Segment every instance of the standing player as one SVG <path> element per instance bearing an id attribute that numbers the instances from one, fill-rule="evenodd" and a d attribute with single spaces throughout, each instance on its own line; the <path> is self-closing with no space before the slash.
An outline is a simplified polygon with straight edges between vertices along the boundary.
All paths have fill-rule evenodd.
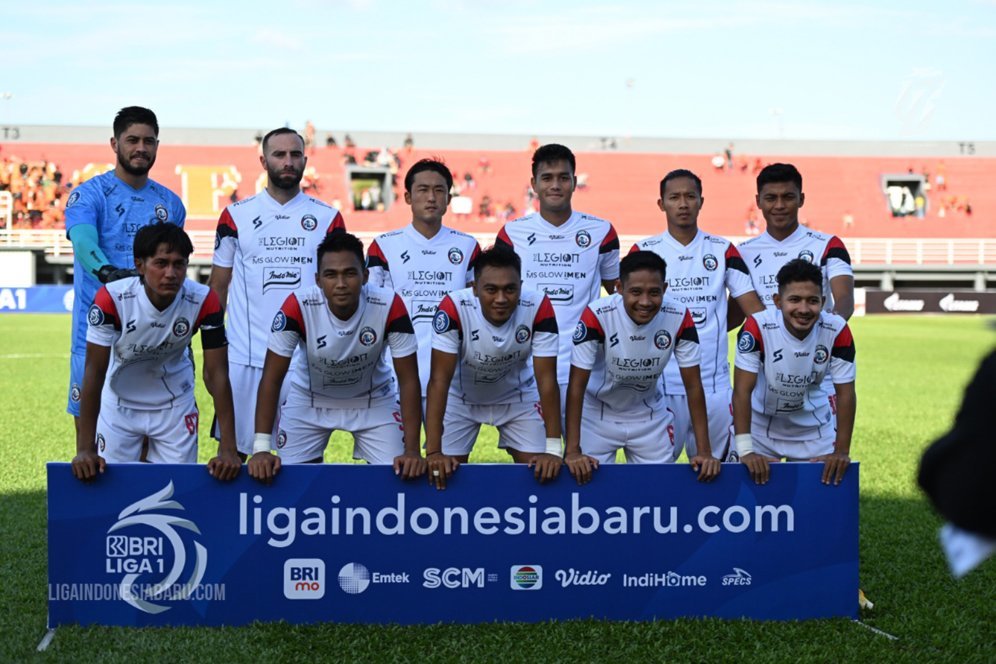
<path id="1" fill-rule="evenodd" d="M 505 225 L 497 235 L 496 246 L 506 246 L 515 250 L 522 260 L 523 286 L 546 294 L 554 307 L 560 332 L 558 364 L 558 381 L 565 392 L 569 376 L 572 347 L 571 333 L 586 306 L 599 296 L 602 287 L 611 293 L 619 273 L 619 241 L 615 230 L 608 221 L 572 210 L 572 196 L 577 184 L 575 156 L 566 146 L 549 143 L 537 149 L 533 155 L 531 184 L 539 199 L 540 207 L 539 213 L 515 220 Z"/>
<path id="2" fill-rule="evenodd" d="M 378 236 L 369 247 L 367 261 L 371 284 L 393 290 L 400 295 L 410 313 L 418 343 L 418 357 L 422 396 L 424 400 L 429 377 L 433 318 L 439 301 L 450 292 L 468 286 L 473 279 L 473 266 L 480 249 L 476 240 L 468 234 L 442 226 L 442 219 L 448 207 L 453 180 L 450 170 L 441 161 L 424 159 L 414 164 L 405 175 L 405 202 L 411 206 L 413 222 L 404 228 Z"/>
<path id="3" fill-rule="evenodd" d="M 216 295 L 205 286 L 186 278 L 188 259 L 194 249 L 189 238 L 179 226 L 167 222 L 142 227 L 135 235 L 134 264 L 139 276 L 114 281 L 99 289 L 88 314 L 87 348 L 76 456 L 71 464 L 76 478 L 89 481 L 104 470 L 105 462 L 139 462 L 144 438 L 148 440 L 148 462 L 191 463 L 197 462 L 198 410 L 194 399 L 193 364 L 187 351 L 192 336 L 200 329 L 204 356 L 204 382 L 212 397 L 223 435 L 218 455 L 207 464 L 211 474 L 222 480 L 234 479 L 242 465 L 235 448 L 232 397 L 227 374 L 227 352 L 222 310 Z"/>
<path id="4" fill-rule="evenodd" d="M 856 411 L 854 345 L 850 329 L 842 317 L 824 310 L 823 278 L 820 270 L 805 259 L 793 259 L 784 265 L 777 274 L 778 292 L 773 296 L 775 307 L 749 317 L 739 333 L 735 364 L 734 397 L 735 442 L 739 458 L 747 466 L 756 483 L 765 483 L 769 476 L 768 461 L 782 459 L 824 461 L 823 483 L 839 484 L 850 462 L 849 453 Z M 825 376 L 831 377 L 837 396 L 836 429 L 823 382 Z"/>
<path id="5" fill-rule="evenodd" d="M 727 290 L 745 313 L 752 314 L 763 310 L 745 263 L 729 240 L 703 232 L 696 223 L 704 201 L 700 178 L 690 171 L 682 169 L 669 172 L 661 181 L 658 206 L 665 215 L 668 228 L 662 233 L 639 242 L 631 249 L 652 251 L 664 259 L 667 266 L 667 292 L 669 297 L 687 307 L 695 324 L 702 356 L 700 367 L 701 381 L 705 391 L 711 452 L 717 458 L 724 459 L 728 451 L 732 426 L 731 391 L 727 341 Z M 663 371 L 667 407 L 674 413 L 675 461 L 685 448 L 690 459 L 698 454 L 697 437 L 689 416 L 690 410 L 678 363 L 669 363 Z"/>
<path id="6" fill-rule="evenodd" d="M 74 301 L 72 323 L 70 382 L 67 412 L 73 415 L 79 431 L 80 401 L 87 342 L 87 313 L 101 284 L 134 275 L 133 243 L 138 229 L 149 224 L 168 221 L 183 226 L 186 214 L 182 202 L 175 194 L 149 178 L 148 174 L 155 162 L 159 142 L 157 118 L 151 110 L 140 107 L 127 107 L 120 110 L 114 120 L 110 145 L 116 157 L 114 170 L 94 177 L 75 188 L 66 203 L 65 226 L 74 251 Z"/>
<path id="7" fill-rule="evenodd" d="M 565 460 L 573 476 L 582 484 L 590 480 L 590 471 L 601 463 L 614 463 L 617 450 L 622 448 L 631 463 L 669 463 L 674 461 L 674 415 L 667 406 L 661 387 L 661 376 L 673 354 L 687 397 L 682 404 L 701 442 L 699 455 L 690 455 L 690 463 L 699 473 L 699 481 L 711 481 L 720 472 L 720 463 L 710 452 L 705 394 L 699 372 L 700 353 L 696 326 L 686 306 L 664 295 L 667 288 L 665 261 L 652 251 L 634 251 L 622 260 L 615 293 L 588 304 L 573 334 L 574 347 L 566 410 L 567 431 Z"/>
<path id="8" fill-rule="evenodd" d="M 433 323 L 432 364 L 426 408 L 426 456 L 431 473 L 429 481 L 441 490 L 460 463 L 467 462 L 482 423 L 494 425 L 499 429 L 499 447 L 506 449 L 515 462 L 534 465 L 536 478 L 542 482 L 556 477 L 562 464 L 559 389 L 555 372 L 559 342 L 556 317 L 549 298 L 541 293 L 521 288 L 521 261 L 514 252 L 501 246 L 482 251 L 477 260 L 475 286 L 446 295 L 439 304 Z"/>
<path id="9" fill-rule="evenodd" d="M 410 319 L 401 298 L 391 291 L 366 285 L 368 274 L 364 264 L 362 242 L 351 234 L 339 233 L 327 236 L 317 248 L 318 273 L 314 284 L 289 295 L 274 317 L 256 403 L 255 433 L 248 473 L 258 480 L 269 482 L 283 463 L 319 463 L 333 430 L 345 430 L 354 435 L 354 456 L 373 464 L 393 464 L 396 473 L 408 479 L 425 473 L 425 462 L 419 451 L 421 416 L 416 340 Z M 280 404 L 280 415 L 276 446 L 279 457 L 270 453 L 274 423 Z M 383 353 L 390 348 L 401 397 L 390 371 Z M 277 404 L 287 371 L 291 371 L 287 399 Z"/>
<path id="10" fill-rule="evenodd" d="M 345 225 L 338 210 L 301 192 L 300 184 L 307 161 L 303 139 L 295 130 L 280 128 L 269 132 L 262 140 L 260 162 L 267 173 L 267 187 L 258 194 L 228 206 L 220 216 L 209 284 L 228 311 L 230 373 L 236 409 L 236 435 L 240 454 L 247 455 L 252 449 L 255 402 L 267 347 L 267 338 L 272 320 L 289 293 L 310 284 L 316 272 L 315 256 L 317 248 L 327 234 L 345 231 Z"/>

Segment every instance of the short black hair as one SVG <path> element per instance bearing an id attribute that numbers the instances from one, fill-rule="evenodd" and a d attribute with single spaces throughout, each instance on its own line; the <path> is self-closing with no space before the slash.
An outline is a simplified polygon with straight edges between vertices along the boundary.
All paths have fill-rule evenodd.
<path id="1" fill-rule="evenodd" d="M 802 191 L 803 182 L 801 174 L 795 166 L 791 164 L 781 163 L 775 163 L 764 167 L 758 175 L 756 181 L 757 193 L 760 194 L 764 185 L 774 183 L 779 183 L 790 182 L 795 184 L 801 193 Z"/>
<path id="2" fill-rule="evenodd" d="M 361 266 L 365 269 L 364 246 L 361 240 L 352 234 L 339 231 L 327 235 L 322 241 L 317 248 L 317 262 L 316 266 L 320 269 L 320 265 L 323 257 L 326 253 L 335 252 L 349 252 L 355 254 Z"/>
<path id="3" fill-rule="evenodd" d="M 779 294 L 783 291 L 785 287 L 792 283 L 803 282 L 810 282 L 816 285 L 822 292 L 823 286 L 823 277 L 820 268 L 803 258 L 796 258 L 787 262 L 778 272 L 776 277 L 778 286 Z"/>
<path id="4" fill-rule="evenodd" d="M 303 146 L 305 143 L 304 138 L 296 131 L 287 127 L 281 127 L 270 131 L 264 136 L 261 142 L 262 149 L 265 154 L 268 143 L 271 138 L 278 135 L 289 134 L 294 134 L 301 142 Z"/>
<path id="5" fill-rule="evenodd" d="M 687 169 L 678 169 L 668 172 L 660 182 L 660 196 L 662 200 L 665 195 L 666 184 L 673 180 L 683 178 L 688 178 L 694 181 L 699 195 L 702 196 L 702 182 L 699 176 Z"/>
<path id="6" fill-rule="evenodd" d="M 135 259 L 143 261 L 154 256 L 157 252 L 160 245 L 166 244 L 167 252 L 177 252 L 187 258 L 193 253 L 193 247 L 191 239 L 181 227 L 171 222 L 161 222 L 140 227 L 135 236 L 133 246 L 133 254 Z"/>
<path id="7" fill-rule="evenodd" d="M 143 124 L 151 126 L 153 128 L 155 136 L 158 137 L 159 129 L 157 118 L 154 112 L 147 108 L 136 106 L 129 106 L 119 110 L 113 122 L 113 133 L 116 140 L 131 126 L 135 124 Z"/>
<path id="8" fill-rule="evenodd" d="M 433 157 L 422 159 L 413 164 L 406 174 L 404 181 L 405 191 L 410 193 L 416 175 L 421 172 L 429 171 L 438 173 L 445 179 L 448 192 L 453 186 L 453 176 L 450 170 L 441 159 Z"/>
<path id="9" fill-rule="evenodd" d="M 626 282 L 631 273 L 641 270 L 659 271 L 662 281 L 666 281 L 666 275 L 667 269 L 665 260 L 653 251 L 634 251 L 624 257 L 620 263 L 620 282 Z"/>
<path id="10" fill-rule="evenodd" d="M 521 259 L 515 251 L 505 246 L 492 246 L 480 252 L 475 260 L 474 265 L 475 275 L 480 275 L 484 267 L 503 268 L 511 267 L 521 276 Z"/>
<path id="11" fill-rule="evenodd" d="M 576 171 L 576 162 L 575 157 L 571 150 L 565 146 L 558 144 L 549 144 L 539 147 L 534 153 L 532 159 L 532 174 L 534 178 L 537 174 L 539 165 L 546 163 L 553 163 L 564 160 L 569 163 L 572 176 Z"/>

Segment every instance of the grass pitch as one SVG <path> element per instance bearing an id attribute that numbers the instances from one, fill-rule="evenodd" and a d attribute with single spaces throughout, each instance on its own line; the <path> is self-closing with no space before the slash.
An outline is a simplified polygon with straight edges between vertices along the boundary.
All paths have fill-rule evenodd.
<path id="1" fill-rule="evenodd" d="M 950 579 L 935 535 L 940 523 L 915 486 L 915 473 L 922 448 L 950 426 L 964 387 L 984 353 L 996 344 L 996 334 L 983 318 L 875 317 L 852 320 L 858 352 L 858 414 L 852 455 L 862 462 L 860 546 L 862 587 L 876 606 L 862 615 L 864 623 L 899 638 L 893 640 L 846 620 L 775 623 L 709 620 L 633 623 L 583 621 L 537 624 L 440 625 L 423 627 L 268 624 L 239 628 L 132 629 L 60 627 L 47 653 L 35 654 L 35 648 L 45 631 L 46 609 L 45 461 L 71 459 L 75 450 L 71 418 L 65 412 L 69 338 L 69 316 L 2 314 L 0 318 L 0 429 L 4 462 L 0 467 L 0 619 L 0 661 L 48 660 L 61 661 L 265 661 L 373 661 L 418 659 L 447 661 L 615 660 L 745 661 L 933 661 L 990 662 L 996 659 L 996 562 L 990 561 L 960 582 Z M 485 428 L 473 461 L 506 461 L 508 456 L 496 449 L 494 432 Z M 200 385 L 202 461 L 210 457 L 212 445 L 207 435 L 211 403 Z M 349 436 L 336 436 L 326 457 L 331 461 L 348 461 L 351 450 Z"/>

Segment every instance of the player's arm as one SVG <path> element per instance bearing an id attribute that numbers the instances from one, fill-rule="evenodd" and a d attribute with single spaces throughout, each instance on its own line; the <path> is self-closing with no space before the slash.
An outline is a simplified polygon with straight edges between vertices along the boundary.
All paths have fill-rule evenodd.
<path id="1" fill-rule="evenodd" d="M 107 369 L 109 365 L 111 348 L 88 341 L 87 345 L 83 384 L 81 390 L 79 427 L 77 432 L 76 447 L 77 454 L 72 461 L 72 472 L 77 479 L 88 481 L 95 479 L 98 473 L 103 473 L 105 469 L 105 460 L 98 455 L 96 445 L 96 428 L 101 402 L 101 393 L 105 382 Z"/>
<path id="2" fill-rule="evenodd" d="M 427 397 L 425 421 L 426 443 L 426 458 L 429 471 L 429 483 L 440 489 L 445 489 L 447 480 L 459 466 L 459 459 L 443 454 L 442 449 L 443 418 L 446 410 L 449 389 L 458 361 L 459 355 L 432 348 L 430 376 L 427 386 Z"/>
<path id="3" fill-rule="evenodd" d="M 855 305 L 854 284 L 854 280 L 853 276 L 845 275 L 839 275 L 830 279 L 830 287 L 834 302 L 833 312 L 848 320 L 853 315 Z"/>
<path id="4" fill-rule="evenodd" d="M 233 268 L 229 267 L 224 267 L 214 264 L 211 271 L 208 284 L 211 289 L 215 292 L 223 308 L 227 308 L 227 299 L 228 291 L 232 278 Z"/>
<path id="5" fill-rule="evenodd" d="M 856 394 L 854 381 L 847 383 L 835 383 L 837 412 L 837 430 L 833 453 L 816 459 L 825 463 L 822 478 L 823 484 L 840 484 L 850 463 L 849 453 L 856 412 Z"/>
<path id="6" fill-rule="evenodd" d="M 542 483 L 553 479 L 558 475 L 563 462 L 563 453 L 561 447 L 561 416 L 559 384 L 557 380 L 557 357 L 533 357 L 533 363 L 540 403 L 541 412 L 546 432 L 546 452 L 534 455 L 528 462 L 529 467 L 533 468 L 536 479 Z"/>
<path id="7" fill-rule="evenodd" d="M 727 327 L 728 331 L 734 329 L 742 323 L 746 315 L 751 315 L 763 311 L 764 307 L 756 291 L 751 290 L 731 299 L 738 308 L 740 319 L 733 327 Z M 730 317 L 728 313 L 728 324 L 730 321 Z"/>
<path id="8" fill-rule="evenodd" d="M 113 266 L 99 245 L 99 234 L 96 226 L 88 224 L 78 224 L 68 231 L 68 235 L 73 247 L 74 253 L 84 268 L 95 276 L 102 283 L 107 283 L 123 278 L 137 275 L 136 269 L 128 266 L 121 267 Z"/>
<path id="9" fill-rule="evenodd" d="M 218 454 L 208 462 L 208 472 L 217 479 L 224 481 L 231 480 L 238 476 L 242 463 L 237 450 L 232 392 L 228 372 L 227 344 L 216 347 L 210 348 L 205 347 L 203 353 L 203 378 L 206 389 L 212 398 L 220 432 Z"/>
<path id="10" fill-rule="evenodd" d="M 620 243 L 614 227 L 610 223 L 608 231 L 599 247 L 599 256 L 598 263 L 601 283 L 607 294 L 612 295 L 615 291 L 619 276 L 620 252 Z"/>
<path id="11" fill-rule="evenodd" d="M 216 293 L 223 309 L 227 308 L 227 301 L 228 291 L 232 278 L 233 268 L 238 240 L 238 232 L 237 225 L 227 207 L 220 215 L 216 229 L 215 248 L 212 258 L 212 268 L 208 283 L 209 287 Z"/>
<path id="12" fill-rule="evenodd" d="M 398 381 L 404 445 L 404 454 L 394 459 L 394 471 L 404 479 L 412 479 L 422 476 L 426 471 L 426 463 L 419 449 L 422 424 L 421 399 L 421 384 L 418 372 L 417 354 L 413 353 L 404 357 L 393 357 L 393 363 Z"/>
<path id="13" fill-rule="evenodd" d="M 689 462 L 693 469 L 699 472 L 698 481 L 710 481 L 718 475 L 721 469 L 721 464 L 712 454 L 708 426 L 708 420 L 705 395 L 702 383 L 699 364 L 680 367 L 680 374 L 686 392 L 688 407 L 697 443 L 697 453 Z"/>
<path id="14" fill-rule="evenodd" d="M 728 298 L 727 309 L 727 332 L 736 329 L 744 323 L 747 315 L 741 307 L 739 302 L 739 298 L 733 298 L 732 296 Z M 756 291 L 753 296 L 757 297 Z M 760 303 L 759 297 L 758 302 Z"/>
<path id="15" fill-rule="evenodd" d="M 757 484 L 765 484 L 771 475 L 767 458 L 753 451 L 753 445 L 751 437 L 751 421 L 752 417 L 751 402 L 751 395 L 756 385 L 758 374 L 735 366 L 734 373 L 734 385 L 732 402 L 734 422 L 734 437 L 736 449 L 741 462 L 746 465 L 751 476 Z"/>
<path id="16" fill-rule="evenodd" d="M 591 480 L 593 470 L 597 469 L 599 461 L 582 453 L 580 442 L 580 435 L 584 396 L 590 377 L 590 370 L 572 364 L 570 371 L 568 387 L 566 392 L 565 421 L 566 428 L 565 437 L 565 449 L 564 460 L 571 474 L 575 478 L 579 485 L 585 484 Z"/>
<path id="17" fill-rule="evenodd" d="M 279 457 L 270 452 L 272 432 L 277 413 L 280 390 L 290 365 L 291 357 L 278 354 L 269 349 L 265 357 L 263 371 L 258 388 L 255 418 L 255 433 L 253 445 L 253 452 L 248 461 L 248 470 L 250 477 L 269 484 L 279 471 L 281 464 Z"/>

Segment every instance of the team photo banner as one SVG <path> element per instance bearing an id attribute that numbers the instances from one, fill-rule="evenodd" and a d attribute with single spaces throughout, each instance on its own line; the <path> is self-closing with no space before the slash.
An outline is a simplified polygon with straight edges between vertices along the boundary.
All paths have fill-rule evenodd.
<path id="1" fill-rule="evenodd" d="M 742 465 L 726 464 L 717 481 L 702 485 L 688 465 L 602 466 L 588 485 L 578 486 L 565 469 L 553 483 L 539 485 L 527 467 L 509 464 L 462 466 L 441 492 L 424 481 L 402 482 L 390 468 L 358 465 L 286 465 L 270 487 L 251 480 L 244 470 L 233 483 L 217 482 L 199 465 L 114 464 L 92 484 L 76 481 L 67 462 L 48 464 L 49 626 L 73 623 L 136 626 L 185 625 L 240 625 L 256 621 L 371 623 L 466 623 L 584 618 L 646 620 L 696 616 L 777 620 L 856 616 L 858 581 L 858 464 L 852 465 L 840 487 L 821 484 L 822 463 L 775 464 L 767 485 L 755 486 Z"/>

